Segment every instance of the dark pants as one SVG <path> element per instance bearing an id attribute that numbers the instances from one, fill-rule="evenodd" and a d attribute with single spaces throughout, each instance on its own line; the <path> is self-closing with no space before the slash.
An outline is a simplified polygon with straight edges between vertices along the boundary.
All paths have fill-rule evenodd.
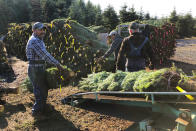
<path id="1" fill-rule="evenodd" d="M 43 112 L 44 110 L 45 105 L 46 107 L 46 102 L 48 94 L 48 88 L 46 80 L 46 75 L 45 68 L 44 66 L 36 67 L 29 66 L 28 69 L 28 75 L 33 86 L 33 90 L 35 98 L 35 103 L 32 109 L 33 114 L 34 113 L 39 112 Z"/>
<path id="2" fill-rule="evenodd" d="M 126 63 L 126 71 L 131 72 L 142 70 L 146 69 L 145 68 L 145 59 L 143 58 L 135 59 L 131 59 L 127 58 Z"/>
<path id="3" fill-rule="evenodd" d="M 118 70 L 125 71 L 125 67 L 126 59 L 124 56 L 119 59 L 120 61 L 118 64 Z M 115 56 L 115 69 L 117 69 L 117 64 L 116 66 L 117 62 L 117 58 Z"/>

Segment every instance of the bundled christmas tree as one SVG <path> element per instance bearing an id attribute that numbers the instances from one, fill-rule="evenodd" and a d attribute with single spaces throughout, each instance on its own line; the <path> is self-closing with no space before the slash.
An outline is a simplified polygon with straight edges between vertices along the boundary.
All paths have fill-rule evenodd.
<path id="1" fill-rule="evenodd" d="M 115 73 L 106 72 L 102 72 L 90 74 L 87 78 L 82 78 L 84 79 L 79 82 L 79 89 L 86 91 L 126 91 L 143 92 L 147 92 L 151 91 L 156 92 L 177 91 L 175 86 L 180 86 L 187 91 L 195 91 L 196 87 L 192 79 L 195 77 L 190 78 L 183 73 L 182 70 L 175 68 L 177 67 L 172 67 L 170 68 L 166 68 L 158 70 L 153 71 L 149 71 L 143 70 L 136 72 L 123 72 L 119 71 Z"/>

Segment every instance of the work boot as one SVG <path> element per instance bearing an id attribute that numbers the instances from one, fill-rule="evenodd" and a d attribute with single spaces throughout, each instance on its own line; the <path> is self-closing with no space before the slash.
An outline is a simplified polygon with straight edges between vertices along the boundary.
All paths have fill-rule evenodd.
<path id="1" fill-rule="evenodd" d="M 54 110 L 54 107 L 52 105 L 48 104 L 46 104 L 43 111 L 43 114 L 49 116 L 47 115 L 51 115 Z"/>

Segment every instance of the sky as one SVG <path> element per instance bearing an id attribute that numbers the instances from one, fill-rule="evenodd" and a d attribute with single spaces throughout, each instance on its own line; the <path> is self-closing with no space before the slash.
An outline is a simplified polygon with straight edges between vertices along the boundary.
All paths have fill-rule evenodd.
<path id="1" fill-rule="evenodd" d="M 191 12 L 192 16 L 195 17 L 196 17 L 196 0 L 90 0 L 94 5 L 100 5 L 102 10 L 103 10 L 109 5 L 113 6 L 116 12 L 118 13 L 122 6 L 126 4 L 126 5 L 131 8 L 133 4 L 135 9 L 138 12 L 142 9 L 144 13 L 150 13 L 150 16 L 156 16 L 160 18 L 163 17 L 169 16 L 170 14 L 173 10 L 175 8 L 177 12 L 177 14 L 185 14 Z M 86 2 L 89 0 L 87 0 L 83 0 Z"/>

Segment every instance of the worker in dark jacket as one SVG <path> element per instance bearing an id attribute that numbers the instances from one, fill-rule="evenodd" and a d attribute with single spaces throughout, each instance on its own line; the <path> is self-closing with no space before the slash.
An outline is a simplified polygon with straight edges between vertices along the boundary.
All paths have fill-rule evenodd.
<path id="1" fill-rule="evenodd" d="M 110 39 L 111 41 L 111 45 L 110 47 L 103 56 L 98 59 L 98 60 L 102 60 L 108 57 L 114 52 L 115 63 L 116 63 L 118 54 L 119 52 L 120 46 L 121 48 L 121 44 L 123 40 L 123 38 L 115 31 L 111 31 L 110 34 L 109 34 L 107 39 Z M 124 57 L 120 59 L 119 67 L 119 71 L 120 70 L 124 71 L 125 69 L 125 59 Z"/>
<path id="2" fill-rule="evenodd" d="M 126 61 L 125 68 L 126 66 L 126 71 L 132 72 L 134 71 L 138 71 L 144 69 L 145 69 L 146 63 L 145 65 L 145 60 L 149 57 L 152 63 L 152 49 L 149 43 L 149 41 L 148 37 L 146 37 L 141 33 L 139 31 L 139 24 L 134 22 L 132 22 L 129 26 L 129 32 L 130 36 L 125 38 L 122 43 L 121 46 L 118 56 L 116 66 L 118 71 L 119 67 L 120 64 L 121 66 L 121 60 L 119 60 L 123 57 L 121 56 L 125 56 L 126 57 Z"/>

